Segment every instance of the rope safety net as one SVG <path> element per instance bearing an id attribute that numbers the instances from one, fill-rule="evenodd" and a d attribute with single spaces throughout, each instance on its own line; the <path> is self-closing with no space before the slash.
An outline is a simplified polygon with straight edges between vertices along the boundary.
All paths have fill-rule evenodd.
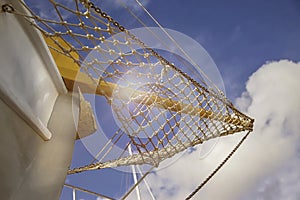
<path id="1" fill-rule="evenodd" d="M 171 63 L 132 34 L 111 17 L 88 0 L 74 0 L 73 4 L 66 5 L 65 1 L 48 0 L 56 15 L 41 16 L 35 12 L 21 1 L 27 10 L 26 14 L 17 10 L 9 11 L 22 16 L 43 34 L 52 54 L 60 54 L 64 59 L 69 60 L 80 70 L 76 74 L 83 74 L 88 78 L 89 82 L 81 82 L 80 77 L 76 80 L 63 75 L 63 71 L 68 69 L 64 66 L 60 66 L 60 71 L 69 90 L 74 90 L 78 85 L 83 93 L 93 93 L 104 96 L 110 105 L 119 128 L 110 138 L 111 145 L 119 144 L 126 152 L 131 144 L 133 155 L 122 153 L 109 160 L 104 159 L 99 162 L 92 163 L 85 166 L 69 170 L 69 174 L 77 173 L 82 171 L 127 165 L 136 165 L 149 164 L 153 166 L 158 166 L 160 162 L 188 148 L 210 139 L 247 130 L 253 130 L 253 120 L 236 109 L 232 105 L 220 91 L 211 87 L 203 80 L 197 82 L 187 74 Z"/>

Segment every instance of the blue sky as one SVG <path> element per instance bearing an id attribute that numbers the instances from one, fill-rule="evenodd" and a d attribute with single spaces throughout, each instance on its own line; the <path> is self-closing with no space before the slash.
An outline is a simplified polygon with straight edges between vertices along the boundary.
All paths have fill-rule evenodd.
<path id="1" fill-rule="evenodd" d="M 271 1 L 247 0 L 240 1 L 236 0 L 223 1 L 219 0 L 205 1 L 194 0 L 186 1 L 164 1 L 152 0 L 147 7 L 149 11 L 153 14 L 164 27 L 176 30 L 186 34 L 197 40 L 209 53 L 216 63 L 225 81 L 227 91 L 231 99 L 239 96 L 244 89 L 245 83 L 250 75 L 258 68 L 267 61 L 283 59 L 299 60 L 300 34 L 299 22 L 300 16 L 300 5 L 299 1 L 295 0 L 280 1 L 280 0 Z"/>
<path id="2" fill-rule="evenodd" d="M 289 77 L 297 78 L 299 76 L 300 46 L 300 0 L 229 0 L 225 1 L 221 0 L 190 0 L 186 1 L 178 0 L 169 1 L 155 0 L 141 1 L 149 11 L 164 27 L 178 31 L 191 37 L 200 43 L 210 55 L 216 64 L 224 80 L 227 97 L 252 116 L 257 117 L 259 121 L 256 135 L 243 150 L 250 160 L 257 163 L 258 168 L 263 166 L 259 162 L 270 167 L 270 171 L 258 169 L 249 173 L 254 177 L 240 178 L 242 174 L 238 173 L 237 181 L 231 185 L 241 185 L 236 195 L 220 191 L 220 194 L 224 194 L 224 199 L 272 199 L 277 198 L 271 195 L 275 191 L 283 191 L 277 196 L 286 197 L 284 191 L 291 195 L 289 199 L 297 199 L 290 193 L 296 193 L 292 187 L 286 187 L 291 183 L 286 180 L 282 181 L 278 176 L 289 177 L 286 173 L 286 169 L 294 170 L 294 185 L 299 185 L 298 173 L 295 167 L 299 162 L 299 153 L 294 153 L 293 145 L 298 146 L 291 141 L 299 141 L 299 131 L 293 120 L 299 119 L 299 104 L 292 99 L 299 99 L 297 86 L 290 93 L 286 93 L 285 84 L 290 86 Z M 219 141 L 216 149 L 212 153 L 207 160 L 199 160 L 199 167 L 203 168 L 203 172 L 199 172 L 198 180 L 194 180 L 192 174 L 187 172 L 186 179 L 169 179 L 175 183 L 164 190 L 160 187 L 166 183 L 167 177 L 175 174 L 181 169 L 196 169 L 191 166 L 180 168 L 180 163 L 158 173 L 161 177 L 152 176 L 148 179 L 151 184 L 157 182 L 157 186 L 153 186 L 159 200 L 168 197 L 174 199 L 179 199 L 197 186 L 222 159 L 222 151 L 229 151 L 238 139 L 233 137 Z M 96 171 L 85 175 L 78 175 L 68 178 L 69 182 L 101 192 L 107 195 L 119 196 L 132 181 L 130 174 L 108 170 L 100 176 Z M 143 27 L 116 1 L 93 1 L 105 11 L 129 29 Z M 224 183 L 233 173 L 232 168 L 241 171 L 243 165 L 237 160 L 223 170 L 223 174 L 198 196 L 204 199 L 221 198 L 212 194 L 212 187 L 222 186 L 218 181 Z M 81 143 L 77 141 L 72 166 L 92 159 Z M 157 26 L 137 5 L 134 0 L 122 1 L 149 26 Z M 284 102 L 274 100 L 273 96 L 276 92 L 277 88 L 267 87 L 271 84 L 278 87 L 278 94 L 288 95 L 295 112 L 292 117 L 287 111 L 294 111 L 288 107 L 283 106 Z M 203 146 L 194 154 L 181 159 L 187 163 L 196 158 Z M 290 123 L 290 137 L 284 137 L 286 129 L 278 132 L 274 130 L 283 129 Z M 268 147 L 268 143 L 273 137 L 283 142 Z M 263 147 L 271 149 L 278 153 L 278 157 L 270 152 L 259 152 Z M 284 107 L 278 110 L 272 108 L 266 109 L 264 105 L 269 104 L 274 101 L 275 108 Z M 62 197 L 63 200 L 67 199 L 71 194 L 69 190 L 65 190 Z M 96 199 L 95 197 L 79 194 L 83 200 Z M 290 151 L 284 150 L 279 154 L 276 149 L 290 147 Z M 249 151 L 259 155 L 256 161 Z M 267 119 L 274 123 L 268 126 Z M 258 103 L 260 99 L 265 99 L 265 101 Z M 282 115 L 286 120 L 280 120 Z M 270 162 L 263 162 L 270 158 Z M 174 192 L 174 188 L 179 191 Z M 273 136 L 272 131 L 276 132 Z M 32 0 L 31 4 L 35 5 Z"/>
<path id="3" fill-rule="evenodd" d="M 267 61 L 273 60 L 284 59 L 299 60 L 299 54 L 298 54 L 300 43 L 299 37 L 300 33 L 299 22 L 300 12 L 300 3 L 296 0 L 291 0 L 283 1 L 277 0 L 273 1 L 245 0 L 241 1 L 235 0 L 224 1 L 218 0 L 207 1 L 191 0 L 187 2 L 178 0 L 168 1 L 151 0 L 147 2 L 147 8 L 152 15 L 165 27 L 181 32 L 197 40 L 208 52 L 214 60 L 219 68 L 227 84 L 227 90 L 232 97 L 237 97 L 243 90 L 247 78 L 263 64 Z M 112 10 L 112 15 L 124 22 L 128 28 L 134 28 L 142 26 L 137 22 L 131 22 L 135 20 L 127 12 L 123 13 L 124 9 L 120 8 L 116 10 Z M 146 14 L 139 10 L 135 12 L 145 21 L 148 26 L 156 26 Z"/>

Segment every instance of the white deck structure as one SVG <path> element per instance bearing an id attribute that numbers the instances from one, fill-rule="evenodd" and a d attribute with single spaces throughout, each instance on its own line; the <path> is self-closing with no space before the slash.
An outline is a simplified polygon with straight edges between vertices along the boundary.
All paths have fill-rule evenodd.
<path id="1" fill-rule="evenodd" d="M 72 96 L 68 94 L 67 90 L 52 58 L 45 42 L 40 33 L 21 17 L 0 12 L 0 114 L 0 175 L 1 179 L 0 184 L 0 199 L 32 199 L 50 199 L 48 200 L 58 199 L 65 180 L 67 170 L 71 160 L 77 124 L 77 117 L 79 110 L 79 104 L 76 102 L 72 102 Z M 22 6 L 18 5 L 18 1 L 10 1 L 16 9 L 22 10 Z M 0 0 L 0 6 L 8 2 Z"/>

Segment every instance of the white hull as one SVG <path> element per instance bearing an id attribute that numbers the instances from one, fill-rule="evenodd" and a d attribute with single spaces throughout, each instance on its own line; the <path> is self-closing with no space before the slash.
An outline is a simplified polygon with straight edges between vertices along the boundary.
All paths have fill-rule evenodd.
<path id="1" fill-rule="evenodd" d="M 77 123 L 73 115 L 78 116 L 79 108 L 77 103 L 72 107 L 72 96 L 68 94 L 61 77 L 56 67 L 45 42 L 38 31 L 21 17 L 1 12 L 0 15 L 0 74 L 0 149 L 0 199 L 28 199 L 32 200 L 39 199 L 48 200 L 58 199 L 64 183 L 67 170 L 71 162 Z M 14 7 L 18 9 L 23 9 L 16 1 L 12 1 Z M 0 0 L 0 6 L 7 2 Z"/>

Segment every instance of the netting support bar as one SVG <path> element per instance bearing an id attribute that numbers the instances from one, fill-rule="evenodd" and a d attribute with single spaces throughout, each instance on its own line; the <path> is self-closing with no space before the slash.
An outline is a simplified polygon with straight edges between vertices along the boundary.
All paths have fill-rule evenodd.
<path id="1" fill-rule="evenodd" d="M 238 126 L 243 126 L 247 130 L 253 130 L 253 120 L 246 118 L 235 118 L 231 116 L 213 112 L 200 107 L 195 107 L 191 105 L 181 103 L 172 99 L 164 98 L 154 94 L 150 94 L 143 91 L 134 90 L 134 89 L 126 87 L 126 88 L 113 83 L 95 80 L 94 81 L 86 74 L 74 69 L 60 67 L 60 71 L 64 79 L 66 85 L 69 91 L 73 91 L 73 89 L 79 86 L 82 92 L 85 93 L 95 94 L 105 96 L 110 99 L 113 96 L 114 90 L 118 89 L 119 94 L 118 97 L 121 98 L 128 98 L 128 94 L 133 94 L 132 98 L 134 102 L 138 103 L 142 103 L 148 105 L 153 105 L 176 112 L 186 114 L 192 115 L 196 116 L 197 115 L 202 118 L 206 118 L 218 121 L 227 123 Z M 148 99 L 145 102 L 145 97 Z M 73 85 L 76 84 L 76 87 Z"/>

